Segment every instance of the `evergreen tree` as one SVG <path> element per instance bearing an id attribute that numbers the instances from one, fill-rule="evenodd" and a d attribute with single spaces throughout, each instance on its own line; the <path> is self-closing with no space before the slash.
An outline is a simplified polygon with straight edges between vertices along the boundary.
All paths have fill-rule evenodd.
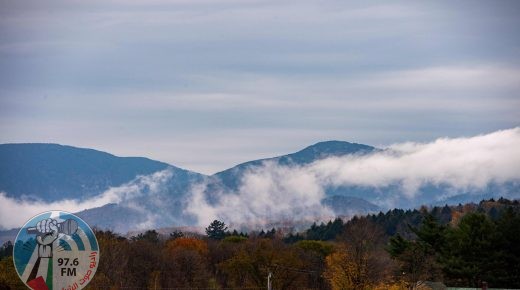
<path id="1" fill-rule="evenodd" d="M 501 235 L 502 238 L 496 248 L 501 250 L 504 254 L 503 258 L 505 271 L 503 271 L 505 275 L 501 277 L 497 277 L 497 287 L 520 288 L 520 214 L 516 212 L 510 207 L 508 207 L 496 222 L 497 230 Z"/>
<path id="2" fill-rule="evenodd" d="M 304 237 L 298 233 L 296 233 L 296 235 L 292 233 L 291 232 L 288 236 L 283 239 L 284 242 L 290 244 L 292 244 L 305 239 L 304 238 Z"/>
<path id="3" fill-rule="evenodd" d="M 452 211 L 450 207 L 446 204 L 442 209 L 441 211 L 441 215 L 440 215 L 439 219 L 442 224 L 446 224 L 450 222 L 451 221 L 451 217 Z"/>
<path id="4" fill-rule="evenodd" d="M 11 241 L 6 241 L 0 248 L 0 260 L 5 257 L 12 256 L 13 252 L 13 245 Z"/>
<path id="5" fill-rule="evenodd" d="M 276 234 L 276 231 L 273 227 L 269 232 L 268 230 L 266 234 L 265 232 L 265 238 L 270 238 L 270 239 L 274 238 Z"/>
<path id="6" fill-rule="evenodd" d="M 489 211 L 488 214 L 492 220 L 497 220 L 499 216 L 499 212 L 496 207 L 492 207 Z"/>
<path id="7" fill-rule="evenodd" d="M 214 220 L 205 230 L 207 235 L 210 239 L 219 240 L 223 239 L 226 235 L 227 225 L 226 227 L 225 223 L 218 220 Z"/>
<path id="8" fill-rule="evenodd" d="M 159 233 L 154 230 L 148 230 L 144 233 L 141 233 L 136 236 L 131 237 L 131 240 L 136 241 L 147 241 L 153 243 L 158 243 L 159 241 Z"/>
<path id="9" fill-rule="evenodd" d="M 455 284 L 463 286 L 468 286 L 479 287 L 481 281 L 494 282 L 496 278 L 505 275 L 504 270 L 504 252 L 497 248 L 501 240 L 500 233 L 498 233 L 495 225 L 488 217 L 481 213 L 467 213 L 461 220 L 458 226 L 447 231 L 446 240 L 446 245 L 442 250 L 440 259 L 445 273 L 450 280 Z M 464 280 L 461 284 L 460 279 Z"/>
<path id="10" fill-rule="evenodd" d="M 417 229 L 412 227 L 411 230 L 417 235 L 420 240 L 424 242 L 428 245 L 434 250 L 439 252 L 443 246 L 445 242 L 446 231 L 446 227 L 439 224 L 436 218 L 432 214 L 427 214 L 424 218 L 423 222 L 421 227 Z"/>

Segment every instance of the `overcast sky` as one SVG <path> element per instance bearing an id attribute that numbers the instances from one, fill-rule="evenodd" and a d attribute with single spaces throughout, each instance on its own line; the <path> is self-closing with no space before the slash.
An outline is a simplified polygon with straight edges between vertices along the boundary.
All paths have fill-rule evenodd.
<path id="1" fill-rule="evenodd" d="M 50 142 L 97 149 L 123 156 L 144 156 L 203 173 L 213 173 L 244 161 L 293 152 L 318 141 L 334 139 L 382 146 L 405 141 L 430 141 L 440 137 L 470 136 L 520 126 L 520 2 L 516 1 L 326 1 L 212 1 L 208 0 L 152 1 L 22 1 L 0 0 L 0 143 L 23 142 Z"/>

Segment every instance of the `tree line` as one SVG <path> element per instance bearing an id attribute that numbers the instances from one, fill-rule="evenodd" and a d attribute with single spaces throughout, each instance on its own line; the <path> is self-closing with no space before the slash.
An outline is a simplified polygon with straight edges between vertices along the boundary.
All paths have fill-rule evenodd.
<path id="1" fill-rule="evenodd" d="M 339 218 L 325 223 L 314 224 L 304 231 L 294 232 L 275 228 L 246 233 L 229 230 L 224 222 L 216 220 L 207 226 L 205 235 L 175 231 L 165 237 L 152 230 L 127 238 L 110 231 L 95 230 L 101 253 L 100 263 L 95 277 L 87 287 L 91 289 L 159 289 L 163 288 L 178 289 L 266 289 L 269 274 L 273 289 L 412 289 L 427 281 L 437 281 L 449 286 L 477 287 L 486 282 L 489 287 L 520 288 L 520 202 L 505 199 L 491 200 L 463 205 L 436 207 L 409 210 L 395 209 L 387 212 L 356 217 L 345 221 Z M 0 248 L 0 289 L 26 289 L 19 280 L 12 264 L 12 244 L 6 244 Z"/>

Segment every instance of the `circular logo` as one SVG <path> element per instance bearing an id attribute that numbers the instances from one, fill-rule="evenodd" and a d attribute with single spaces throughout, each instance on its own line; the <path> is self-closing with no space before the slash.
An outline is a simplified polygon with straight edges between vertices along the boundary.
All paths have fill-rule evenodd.
<path id="1" fill-rule="evenodd" d="M 84 288 L 93 278 L 99 263 L 99 248 L 95 235 L 89 226 L 78 217 L 70 213 L 61 211 L 48 211 L 31 218 L 20 230 L 15 241 L 13 257 L 16 270 L 21 280 L 30 288 L 36 290 L 72 290 Z"/>

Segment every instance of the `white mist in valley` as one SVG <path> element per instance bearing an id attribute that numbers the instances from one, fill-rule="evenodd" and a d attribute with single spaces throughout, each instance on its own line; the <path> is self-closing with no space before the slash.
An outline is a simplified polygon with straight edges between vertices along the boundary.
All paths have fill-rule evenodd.
<path id="1" fill-rule="evenodd" d="M 170 170 L 163 170 L 150 175 L 138 176 L 132 181 L 121 186 L 111 188 L 99 195 L 85 200 L 68 199 L 54 202 L 47 202 L 29 197 L 25 197 L 21 199 L 17 199 L 9 197 L 4 193 L 0 191 L 0 229 L 9 229 L 18 227 L 24 224 L 30 218 L 42 212 L 53 210 L 61 210 L 71 212 L 77 212 L 88 209 L 99 207 L 111 203 L 125 204 L 126 206 L 140 209 L 139 205 L 134 203 L 133 200 L 146 194 L 152 196 L 164 189 L 163 185 L 172 175 Z M 143 221 L 148 226 L 153 226 L 153 222 Z"/>
<path id="2" fill-rule="evenodd" d="M 132 181 L 121 186 L 111 188 L 96 197 L 86 200 L 75 200 L 71 199 L 48 203 L 27 198 L 16 199 L 0 192 L 0 229 L 7 229 L 19 226 L 32 216 L 44 211 L 58 209 L 75 212 L 114 203 L 139 213 L 142 219 L 131 227 L 135 229 L 153 228 L 159 224 L 169 223 L 173 226 L 194 225 L 205 227 L 216 218 L 236 227 L 247 226 L 255 228 L 268 226 L 273 221 L 309 222 L 334 218 L 334 211 L 322 204 L 327 188 L 343 186 L 359 186 L 384 189 L 389 186 L 396 186 L 400 189 L 396 195 L 388 195 L 374 202 L 383 208 L 392 206 L 398 200 L 411 200 L 421 197 L 432 202 L 463 192 L 483 190 L 491 183 L 501 186 L 507 184 L 519 185 L 520 181 L 520 127 L 477 136 L 454 138 L 441 138 L 429 143 L 404 143 L 391 145 L 386 149 L 363 155 L 347 155 L 322 159 L 305 165 L 281 165 L 273 161 L 267 161 L 244 172 L 234 190 L 224 186 L 215 186 L 213 176 L 193 184 L 178 196 L 171 196 L 168 188 L 177 181 L 169 168 L 146 176 L 139 176 Z M 423 196 L 422 187 L 428 185 L 444 186 L 447 190 L 432 196 Z M 511 197 L 518 197 L 520 192 L 503 191 Z M 179 213 L 170 203 L 177 203 L 177 208 L 182 207 Z M 519 186 L 507 187 L 518 190 Z"/>
<path id="3" fill-rule="evenodd" d="M 324 190 L 316 176 L 304 168 L 296 167 L 279 166 L 273 162 L 264 162 L 262 166 L 250 170 L 242 177 L 238 190 L 230 192 L 223 190 L 207 193 L 208 184 L 200 184 L 193 187 L 187 203 L 186 212 L 197 217 L 199 225 L 206 225 L 215 219 L 222 220 L 235 227 L 262 228 L 274 222 L 306 222 L 319 219 L 333 218 L 334 214 L 329 208 L 322 205 L 321 200 L 326 197 Z"/>
<path id="4" fill-rule="evenodd" d="M 334 215 L 329 208 L 320 204 L 325 195 L 325 188 L 332 186 L 360 186 L 382 188 L 392 185 L 400 186 L 400 196 L 390 196 L 378 201 L 378 205 L 390 207 L 398 199 L 411 199 L 422 193 L 419 188 L 429 185 L 446 186 L 448 190 L 436 196 L 427 197 L 432 202 L 458 193 L 484 189 L 489 183 L 502 184 L 509 182 L 516 183 L 520 182 L 520 127 L 467 138 L 442 138 L 429 143 L 405 143 L 392 145 L 385 150 L 366 155 L 349 155 L 325 158 L 304 166 L 290 165 L 280 165 L 271 161 L 265 162 L 260 166 L 246 172 L 241 181 L 237 191 L 229 192 L 218 191 L 209 197 L 210 203 L 204 193 L 205 185 L 195 186 L 191 194 L 186 211 L 197 216 L 200 226 L 206 225 L 214 219 L 219 219 L 235 225 L 263 226 L 272 221 L 282 221 L 290 219 L 297 221 L 307 221 L 327 219 Z"/>

